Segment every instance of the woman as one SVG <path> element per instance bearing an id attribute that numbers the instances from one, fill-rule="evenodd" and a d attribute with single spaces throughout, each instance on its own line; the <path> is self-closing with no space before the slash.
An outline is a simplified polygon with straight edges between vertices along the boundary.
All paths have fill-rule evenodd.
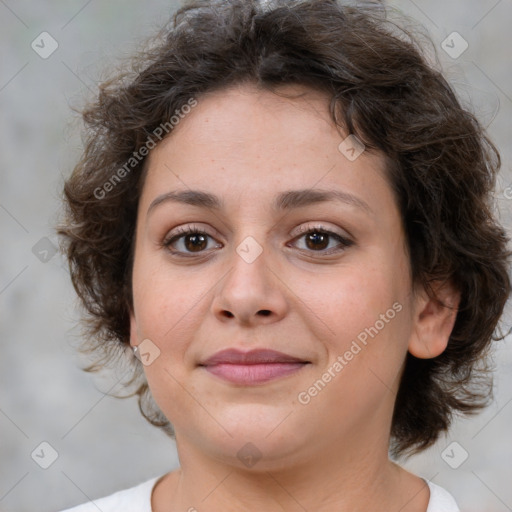
<path id="1" fill-rule="evenodd" d="M 446 490 L 411 473 L 390 460 L 422 451 L 449 429 L 452 413 L 476 411 L 487 403 L 491 386 L 481 388 L 481 366 L 510 292 L 507 236 L 493 215 L 490 201 L 500 157 L 475 118 L 462 108 L 447 82 L 427 61 L 414 39 L 375 13 L 326 0 L 260 2 L 243 0 L 188 3 L 128 72 L 103 85 L 97 102 L 83 113 L 90 132 L 83 156 L 65 186 L 66 218 L 59 230 L 66 244 L 73 282 L 88 312 L 90 350 L 103 356 L 100 364 L 130 349 L 135 387 L 144 416 L 175 438 L 181 468 L 132 488 L 72 509 L 169 512 L 177 510 L 324 511 L 362 509 L 410 512 L 457 512 L 456 502 Z"/>

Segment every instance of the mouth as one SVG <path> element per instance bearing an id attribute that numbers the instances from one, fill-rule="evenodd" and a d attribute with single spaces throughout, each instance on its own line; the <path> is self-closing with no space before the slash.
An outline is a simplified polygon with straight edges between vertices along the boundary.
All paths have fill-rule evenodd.
<path id="1" fill-rule="evenodd" d="M 203 362 L 199 366 L 203 368 L 210 373 L 226 381 L 240 385 L 251 385 L 260 384 L 296 373 L 311 362 L 293 356 L 272 350 L 264 349 L 258 349 L 247 352 L 242 352 L 235 349 L 227 349 L 217 353 Z"/>

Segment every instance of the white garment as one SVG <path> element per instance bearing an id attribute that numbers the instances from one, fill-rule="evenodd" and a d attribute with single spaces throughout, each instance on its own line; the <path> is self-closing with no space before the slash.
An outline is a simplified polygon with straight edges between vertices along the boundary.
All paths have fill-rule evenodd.
<path id="1" fill-rule="evenodd" d="M 152 512 L 151 505 L 151 496 L 153 488 L 157 481 L 162 477 L 156 477 L 134 487 L 117 492 L 107 497 L 99 499 L 62 511 L 64 512 Z M 430 498 L 427 510 L 426 512 L 460 512 L 460 511 L 453 497 L 443 488 L 429 481 L 425 480 L 430 489 Z"/>
<path id="2" fill-rule="evenodd" d="M 429 485 L 430 491 L 430 498 L 428 506 L 426 512 L 460 512 L 460 510 L 452 495 L 447 491 L 443 488 L 429 481 L 425 480 L 425 482 Z"/>

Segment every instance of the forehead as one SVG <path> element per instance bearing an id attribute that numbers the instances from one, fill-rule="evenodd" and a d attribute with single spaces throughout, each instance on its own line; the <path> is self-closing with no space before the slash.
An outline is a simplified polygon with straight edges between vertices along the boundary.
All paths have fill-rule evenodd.
<path id="1" fill-rule="evenodd" d="M 340 144 L 349 135 L 333 123 L 329 110 L 330 98 L 322 92 L 297 85 L 281 87 L 274 92 L 259 89 L 253 85 L 239 85 L 199 97 L 197 105 L 181 119 L 167 138 L 151 151 L 147 163 L 147 175 L 143 195 L 144 203 L 167 189 L 188 188 L 215 189 L 219 194 L 233 192 L 232 197 L 239 200 L 249 194 L 254 198 L 296 188 L 339 188 L 355 194 L 364 193 L 367 202 L 375 202 L 379 186 L 387 196 L 391 192 L 384 173 L 385 161 L 383 155 L 366 152 L 352 162 L 340 150 Z"/>
<path id="2" fill-rule="evenodd" d="M 250 151 L 257 152 L 257 143 L 266 143 L 265 150 L 271 150 L 272 145 L 281 150 L 299 144 L 307 146 L 303 149 L 312 148 L 319 149 L 318 140 L 332 131 L 335 127 L 330 119 L 328 110 L 329 98 L 320 92 L 303 86 L 293 85 L 282 86 L 274 92 L 261 89 L 252 84 L 243 84 L 212 92 L 198 98 L 198 105 L 183 120 L 163 143 L 158 147 L 163 148 L 167 142 L 172 143 L 172 139 L 188 147 L 209 146 L 215 145 L 218 149 L 208 147 L 213 157 L 224 150 L 239 151 L 242 155 Z"/>

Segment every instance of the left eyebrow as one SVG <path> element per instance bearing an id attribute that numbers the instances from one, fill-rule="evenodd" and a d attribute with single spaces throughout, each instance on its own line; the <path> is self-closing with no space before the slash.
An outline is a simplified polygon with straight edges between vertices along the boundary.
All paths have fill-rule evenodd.
<path id="1" fill-rule="evenodd" d="M 274 210 L 285 210 L 303 207 L 322 202 L 330 202 L 335 201 L 354 206 L 365 211 L 368 215 L 374 213 L 370 207 L 365 201 L 358 197 L 345 191 L 326 189 L 314 189 L 305 189 L 285 191 L 277 196 L 273 206 Z"/>
<path id="2" fill-rule="evenodd" d="M 272 208 L 277 211 L 295 209 L 323 202 L 335 201 L 354 206 L 370 214 L 375 214 L 368 204 L 360 198 L 347 192 L 339 190 L 309 189 L 299 189 L 297 190 L 291 190 L 280 193 L 275 199 Z M 148 209 L 147 214 L 160 204 L 171 201 L 209 209 L 220 210 L 224 207 L 224 202 L 217 196 L 207 192 L 199 190 L 187 190 L 185 191 L 172 191 L 159 196 L 153 200 Z"/>

